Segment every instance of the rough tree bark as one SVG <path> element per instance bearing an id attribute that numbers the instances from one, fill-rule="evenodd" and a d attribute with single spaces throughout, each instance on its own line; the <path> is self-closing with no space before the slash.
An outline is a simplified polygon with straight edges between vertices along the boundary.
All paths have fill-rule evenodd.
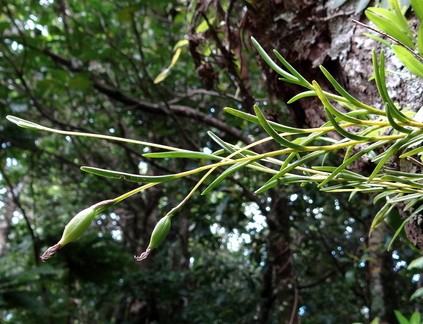
<path id="1" fill-rule="evenodd" d="M 283 6 L 283 2 L 278 4 L 268 1 L 246 4 L 248 9 L 240 22 L 235 22 L 229 18 L 232 12 L 236 20 L 235 2 L 239 6 L 239 2 L 231 1 L 226 13 L 222 12 L 220 1 L 204 1 L 197 5 L 189 38 L 190 42 L 190 51 L 196 65 L 197 71 L 206 86 L 212 85 L 216 76 L 213 65 L 204 61 L 199 51 L 202 42 L 211 41 L 219 51 L 218 59 L 214 63 L 230 74 L 240 91 L 243 109 L 252 114 L 254 101 L 251 93 L 248 75 L 248 64 L 240 53 L 239 47 L 246 43 L 242 37 L 246 31 L 250 32 L 267 50 L 284 47 L 278 42 L 274 44 L 273 40 L 282 40 L 281 35 L 276 36 L 274 20 L 282 12 L 274 8 Z M 261 323 L 292 323 L 298 319 L 297 308 L 298 295 L 292 269 L 292 254 L 290 249 L 289 226 L 289 209 L 285 194 L 280 188 L 267 193 L 272 200 L 272 205 L 269 212 L 263 212 L 267 219 L 269 233 L 267 243 L 267 259 L 263 276 L 262 299 L 258 316 Z M 216 31 L 209 25 L 208 33 L 199 35 L 195 33 L 196 20 L 200 17 L 208 22 L 207 11 L 211 6 L 224 23 L 224 31 L 226 38 L 222 42 L 216 35 Z M 281 98 L 277 77 L 269 68 L 262 66 L 270 95 L 274 98 Z M 235 67 L 233 55 L 240 54 L 237 58 L 241 65 L 240 73 Z M 297 3 L 293 2 L 285 11 L 290 12 L 297 9 Z M 245 9 L 240 6 L 241 12 Z"/>
<path id="2" fill-rule="evenodd" d="M 321 0 L 313 1 L 302 0 L 294 2 L 274 1 L 252 2 L 243 18 L 242 27 L 249 31 L 269 54 L 275 48 L 308 80 L 316 80 L 323 88 L 330 87 L 317 66 L 322 64 L 330 72 L 345 89 L 358 99 L 376 107 L 382 107 L 374 82 L 367 81 L 372 74 L 371 50 L 376 48 L 379 52 L 383 46 L 362 34 L 369 31 L 352 22 L 351 17 L 360 20 L 360 17 L 352 17 L 354 10 L 353 4 L 340 10 L 331 8 L 330 3 Z M 375 287 L 371 291 L 371 315 L 381 317 L 389 323 L 394 321 L 393 314 L 389 309 L 394 303 L 388 292 L 392 278 L 386 275 L 391 269 L 390 255 L 376 247 L 385 237 L 388 232 L 387 226 L 382 226 L 375 233 L 370 243 L 374 260 L 370 265 L 370 286 Z M 422 83 L 408 73 L 408 77 L 389 76 L 388 88 L 393 99 L 401 103 L 401 107 L 410 106 L 415 109 L 422 107 L 423 102 L 421 94 Z M 288 107 L 294 124 L 298 127 L 318 127 L 326 121 L 326 117 L 317 98 L 299 100 Z M 279 82 L 277 74 L 261 60 L 261 69 L 271 98 L 281 99 L 286 102 L 301 90 L 297 86 Z M 408 223 L 405 229 L 408 237 L 418 248 L 423 249 L 423 227 L 419 215 Z M 387 58 L 389 67 L 394 71 L 403 70 L 402 64 L 388 51 Z M 374 168 L 369 160 L 363 159 L 353 167 L 361 173 Z M 382 304 L 387 307 L 377 307 Z"/>

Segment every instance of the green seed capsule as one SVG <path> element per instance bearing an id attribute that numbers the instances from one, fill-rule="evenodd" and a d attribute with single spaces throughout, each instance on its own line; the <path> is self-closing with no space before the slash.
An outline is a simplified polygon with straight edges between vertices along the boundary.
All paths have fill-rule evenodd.
<path id="1" fill-rule="evenodd" d="M 70 221 L 66 226 L 61 237 L 60 241 L 56 244 L 47 249 L 41 257 L 42 261 L 52 257 L 56 252 L 59 249 L 65 245 L 78 238 L 87 230 L 95 216 L 104 210 L 104 209 L 113 204 L 114 200 L 105 200 L 89 207 L 83 210 L 73 217 Z"/>
<path id="2" fill-rule="evenodd" d="M 169 232 L 171 227 L 171 217 L 169 216 L 164 216 L 164 217 L 160 219 L 158 223 L 156 225 L 152 233 L 150 240 L 150 242 L 145 252 L 144 252 L 139 256 L 135 256 L 136 261 L 141 261 L 147 258 L 151 251 L 165 239 Z"/>
<path id="3" fill-rule="evenodd" d="M 150 241 L 148 248 L 153 249 L 158 245 L 165 239 L 169 232 L 171 227 L 171 217 L 168 216 L 162 217 L 156 225 L 152 233 Z"/>
<path id="4" fill-rule="evenodd" d="M 87 230 L 93 219 L 96 215 L 96 209 L 92 206 L 83 210 L 73 217 L 69 223 L 66 226 L 63 232 L 62 237 L 58 243 L 59 245 L 64 246 L 70 242 L 75 240 L 83 234 Z"/>

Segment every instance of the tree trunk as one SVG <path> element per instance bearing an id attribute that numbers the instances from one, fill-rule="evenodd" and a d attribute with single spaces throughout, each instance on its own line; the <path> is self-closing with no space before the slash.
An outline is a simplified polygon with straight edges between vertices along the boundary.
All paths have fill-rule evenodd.
<path id="1" fill-rule="evenodd" d="M 389 230 L 388 226 L 384 223 L 382 223 L 373 231 L 368 241 L 370 258 L 368 264 L 370 303 L 370 318 L 379 317 L 383 323 L 396 323 L 395 315 L 393 310 L 397 309 L 397 305 L 395 289 L 395 275 L 392 270 L 394 266 L 393 265 L 391 253 L 386 250 L 386 237 Z"/>
<path id="2" fill-rule="evenodd" d="M 296 287 L 296 282 L 293 276 L 292 261 L 292 253 L 290 248 L 289 235 L 289 214 L 288 201 L 285 193 L 282 188 L 279 192 L 273 191 L 272 198 L 272 208 L 266 216 L 269 232 L 267 240 L 267 253 L 268 257 L 263 274 L 262 301 L 260 308 L 260 323 L 293 323 L 297 321 L 298 314 L 297 310 L 298 306 L 298 291 Z"/>
<path id="3" fill-rule="evenodd" d="M 7 197 L 8 199 L 4 201 L 4 210 L 5 210 L 4 214 L 0 220 L 0 258 L 7 255 L 9 250 L 8 245 L 8 237 L 10 233 L 11 229 L 11 215 L 13 215 L 13 212 L 15 208 L 13 201 L 11 197 L 10 198 L 11 194 L 8 194 Z"/>

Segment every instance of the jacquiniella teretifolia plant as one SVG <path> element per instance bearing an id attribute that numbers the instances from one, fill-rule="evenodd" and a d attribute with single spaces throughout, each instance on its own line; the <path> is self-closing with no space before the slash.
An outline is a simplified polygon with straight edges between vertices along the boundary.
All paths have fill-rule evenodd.
<path id="1" fill-rule="evenodd" d="M 157 245 L 164 240 L 171 226 L 171 218 L 201 186 L 207 179 L 208 185 L 201 193 L 205 195 L 227 177 L 242 168 L 250 168 L 269 175 L 269 180 L 256 189 L 256 193 L 260 194 L 273 187 L 292 183 L 306 185 L 313 183 L 323 191 L 330 192 L 349 191 L 352 195 L 358 192 L 377 193 L 373 201 L 385 200 L 385 204 L 375 216 L 371 228 L 372 230 L 382 222 L 397 203 L 407 202 L 405 209 L 410 209 L 423 199 L 423 175 L 385 167 L 392 157 L 396 156 L 401 160 L 421 166 L 422 147 L 418 145 L 423 141 L 423 123 L 414 119 L 414 112 L 401 110 L 389 97 L 386 85 L 385 66 L 385 55 L 382 50 L 379 57 L 373 50 L 374 79 L 385 110 L 379 110 L 356 99 L 345 90 L 323 66 L 319 68 L 338 93 L 325 92 L 315 81 L 309 82 L 275 50 L 274 54 L 283 68 L 272 59 L 253 38 L 253 44 L 261 56 L 281 77 L 282 81 L 301 85 L 306 90 L 289 100 L 288 104 L 305 97 L 318 96 L 329 121 L 318 128 L 300 129 L 268 121 L 258 106 L 254 106 L 255 116 L 232 108 L 224 108 L 227 113 L 262 126 L 269 136 L 242 147 L 226 142 L 210 131 L 210 136 L 222 149 L 211 153 L 198 152 L 136 140 L 103 135 L 58 130 L 33 123 L 14 116 L 6 117 L 12 122 L 22 127 L 66 135 L 91 137 L 155 147 L 163 152 L 143 154 L 150 158 L 178 158 L 205 159 L 214 162 L 185 172 L 158 176 L 147 176 L 84 166 L 81 170 L 100 176 L 145 184 L 116 198 L 99 202 L 77 214 L 65 228 L 61 240 L 42 255 L 43 260 L 50 258 L 59 248 L 77 238 L 86 230 L 94 217 L 106 209 L 133 195 L 163 182 L 203 172 L 205 173 L 184 199 L 160 219 L 153 231 L 149 245 L 144 253 L 135 257 L 138 262 L 145 259 Z M 390 12 L 370 9 L 369 17 L 377 22 L 377 26 L 386 32 L 390 38 L 395 40 L 394 51 L 410 70 L 419 77 L 423 77 L 423 61 L 421 57 L 423 49 L 423 28 L 421 24 L 417 34 L 405 31 L 410 42 L 403 46 L 401 34 L 389 35 L 390 29 L 384 28 L 388 17 L 394 15 L 404 23 L 404 13 L 395 6 Z M 348 169 L 351 164 L 365 155 L 375 163 L 374 171 L 367 177 Z M 341 150 L 345 152 L 340 166 L 318 165 L 307 166 L 321 156 Z M 254 147 L 268 141 L 275 141 L 281 145 L 280 149 L 259 154 L 254 151 Z M 423 7 L 422 2 L 411 1 L 418 18 L 422 19 Z M 218 168 L 226 169 L 211 182 L 208 177 Z M 331 132 L 337 132 L 343 139 L 338 141 L 327 135 Z M 413 210 L 409 218 L 423 210 L 423 204 Z M 407 219 L 398 225 L 395 237 L 400 233 Z M 335 105 L 341 106 L 348 112 L 341 112 Z M 416 53 L 413 48 L 420 49 Z M 404 48 L 409 54 L 404 54 Z"/>

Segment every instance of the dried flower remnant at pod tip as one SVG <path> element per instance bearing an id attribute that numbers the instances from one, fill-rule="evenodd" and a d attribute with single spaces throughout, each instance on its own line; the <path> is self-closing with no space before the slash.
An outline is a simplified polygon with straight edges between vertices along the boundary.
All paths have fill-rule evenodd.
<path id="1" fill-rule="evenodd" d="M 100 202 L 85 209 L 81 211 L 71 219 L 64 229 L 62 236 L 59 242 L 52 246 L 47 249 L 40 258 L 44 261 L 54 256 L 57 251 L 65 245 L 78 238 L 87 230 L 95 216 L 100 213 L 106 208 L 114 204 L 116 202 L 113 200 L 106 200 Z"/>
<path id="2" fill-rule="evenodd" d="M 163 241 L 169 233 L 171 225 L 171 216 L 167 215 L 163 217 L 162 217 L 156 225 L 152 233 L 150 240 L 150 242 L 145 252 L 141 253 L 142 254 L 138 256 L 134 256 L 134 257 L 137 261 L 141 261 L 147 258 L 153 249 Z"/>

